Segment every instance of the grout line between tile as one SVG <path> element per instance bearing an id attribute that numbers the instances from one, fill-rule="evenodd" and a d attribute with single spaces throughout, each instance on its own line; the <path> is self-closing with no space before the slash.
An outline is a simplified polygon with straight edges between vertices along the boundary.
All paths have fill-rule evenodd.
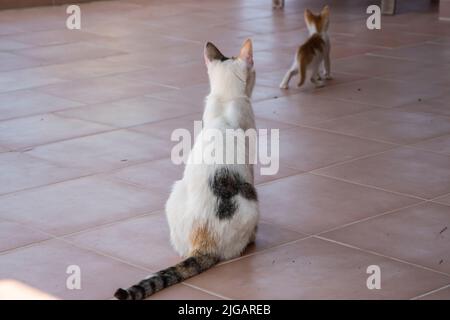
<path id="1" fill-rule="evenodd" d="M 430 268 L 419 264 L 414 263 L 404 260 L 390 256 L 379 253 L 375 251 L 364 249 L 357 246 L 342 242 L 327 238 L 322 236 L 316 235 L 315 235 L 311 237 L 313 238 L 320 239 L 326 241 L 336 244 L 370 254 L 385 258 L 411 266 L 425 270 L 443 275 L 450 278 L 450 273 L 448 273 Z"/>
<path id="2" fill-rule="evenodd" d="M 203 288 L 186 282 L 182 282 L 181 284 L 194 289 L 201 291 L 210 295 L 212 295 L 224 300 L 233 300 L 233 299 L 214 292 Z"/>
<path id="3" fill-rule="evenodd" d="M 98 225 L 81 230 L 62 235 L 55 235 L 49 232 L 30 225 L 26 223 L 5 218 L 1 218 L 5 221 L 18 224 L 24 227 L 28 228 L 46 235 L 48 238 L 41 240 L 37 241 L 24 245 L 1 251 L 0 252 L 0 256 L 6 254 L 19 250 L 34 246 L 43 243 L 57 239 L 61 239 L 72 236 L 96 230 L 105 227 L 126 221 L 130 220 L 137 219 L 148 216 L 155 216 L 161 212 L 161 210 L 156 210 L 154 211 L 149 211 L 145 213 L 140 213 L 135 216 L 123 218 Z"/>
<path id="4" fill-rule="evenodd" d="M 440 287 L 436 289 L 432 290 L 420 295 L 414 297 L 409 300 L 417 300 L 421 298 L 425 297 L 431 294 L 444 290 L 448 288 L 450 288 L 450 284 L 447 284 L 447 285 Z"/>
<path id="5" fill-rule="evenodd" d="M 314 172 L 308 172 L 311 174 L 315 175 L 329 178 L 337 180 L 344 182 L 353 184 L 382 191 L 398 195 L 405 197 L 412 198 L 423 201 L 428 201 L 429 199 L 424 198 L 417 196 L 391 190 L 386 189 L 379 187 L 365 184 L 341 178 L 332 176 L 326 174 Z"/>
<path id="6" fill-rule="evenodd" d="M 123 166 L 113 168 L 109 170 L 96 172 L 92 173 L 89 173 L 79 176 L 50 183 L 38 186 L 35 186 L 14 191 L 0 194 L 0 198 L 4 196 L 7 196 L 22 192 L 28 191 L 40 188 L 54 185 L 70 181 L 77 180 L 89 177 L 105 175 L 109 174 L 117 170 L 123 169 L 129 167 L 155 161 L 169 158 L 166 156 L 159 158 L 150 160 L 148 159 L 140 161 L 131 162 L 127 162 L 127 164 Z M 33 156 L 34 158 L 47 161 L 49 160 L 38 158 L 40 157 Z M 128 182 L 127 184 L 136 188 L 137 186 L 132 184 Z M 117 181 L 122 183 L 122 181 Z M 63 168 L 65 167 L 60 167 Z"/>
<path id="7" fill-rule="evenodd" d="M 399 146 L 403 146 L 402 145 L 391 141 L 384 140 L 366 137 L 354 135 L 333 130 L 320 127 L 317 127 L 313 125 L 308 125 L 300 124 L 295 126 L 300 127 L 302 127 L 314 130 L 322 131 L 334 134 L 335 135 L 343 136 L 347 136 L 363 140 L 367 140 L 380 143 L 387 144 L 391 145 L 395 147 Z M 356 115 L 354 114 L 350 115 L 347 116 L 349 116 Z M 333 120 L 335 119 L 329 119 L 331 120 L 329 121 Z M 365 111 L 369 111 L 371 110 L 367 110 Z"/>
<path id="8" fill-rule="evenodd" d="M 415 203 L 400 207 L 380 213 L 375 215 L 357 220 L 341 225 L 322 231 L 319 232 L 314 234 L 314 236 L 320 236 L 333 231 L 343 229 L 352 225 L 368 221 L 373 220 L 386 215 L 392 214 L 405 209 L 427 203 L 428 201 L 418 201 L 420 202 L 415 202 Z"/>

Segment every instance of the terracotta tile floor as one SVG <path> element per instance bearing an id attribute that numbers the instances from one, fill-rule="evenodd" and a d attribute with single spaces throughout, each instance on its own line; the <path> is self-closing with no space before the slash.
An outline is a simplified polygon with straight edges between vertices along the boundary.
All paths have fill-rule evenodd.
<path id="1" fill-rule="evenodd" d="M 246 36 L 254 39 L 257 84 L 253 99 L 258 128 L 280 128 L 280 171 L 274 176 L 262 176 L 256 172 L 262 219 L 256 242 L 241 258 L 223 263 L 205 273 L 153 296 L 151 299 L 298 298 L 437 299 L 450 299 L 450 66 L 450 24 L 437 21 L 437 8 L 424 1 L 400 1 L 399 15 L 382 18 L 382 31 L 369 31 L 365 26 L 367 0 L 337 1 L 287 0 L 284 12 L 271 10 L 270 0 L 238 0 L 214 1 L 177 0 L 169 1 L 134 0 L 82 3 L 82 30 L 65 30 L 65 6 L 0 11 L 0 280 L 12 279 L 52 296 L 65 299 L 110 299 L 116 287 L 130 285 L 145 275 L 180 260 L 170 246 L 163 208 L 172 183 L 181 176 L 183 168 L 170 162 L 170 133 L 177 128 L 193 129 L 193 121 L 200 119 L 208 84 L 202 56 L 203 42 L 212 40 L 227 54 L 234 55 Z M 294 49 L 307 35 L 302 13 L 305 7 L 317 9 L 327 1 L 331 6 L 332 67 L 334 78 L 319 90 L 309 85 L 282 91 L 277 87 L 292 58 Z M 69 264 L 81 266 L 82 290 L 69 290 L 65 286 Z M 368 290 L 366 267 L 377 264 L 381 269 L 381 290 Z"/>

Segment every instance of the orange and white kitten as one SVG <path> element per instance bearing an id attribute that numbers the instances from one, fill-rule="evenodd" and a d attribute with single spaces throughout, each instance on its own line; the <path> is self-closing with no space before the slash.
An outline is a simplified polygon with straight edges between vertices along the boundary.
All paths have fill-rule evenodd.
<path id="1" fill-rule="evenodd" d="M 321 76 L 319 72 L 320 67 L 323 63 L 324 69 L 324 75 L 325 79 L 331 79 L 330 68 L 330 42 L 327 32 L 329 24 L 329 17 L 330 11 L 328 6 L 325 6 L 318 15 L 313 14 L 309 9 L 305 9 L 304 16 L 305 20 L 310 36 L 306 42 L 298 48 L 294 58 L 294 61 L 290 69 L 288 70 L 280 84 L 280 88 L 287 89 L 290 79 L 295 75 L 300 73 L 300 78 L 298 83 L 298 87 L 304 84 L 308 72 L 310 75 L 310 80 L 317 87 L 322 87 L 324 84 Z"/>

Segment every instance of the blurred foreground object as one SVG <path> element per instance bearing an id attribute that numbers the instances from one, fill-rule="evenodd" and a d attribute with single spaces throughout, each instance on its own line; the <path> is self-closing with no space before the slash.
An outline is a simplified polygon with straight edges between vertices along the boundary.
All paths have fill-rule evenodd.
<path id="1" fill-rule="evenodd" d="M 0 300 L 56 300 L 57 298 L 46 293 L 17 281 L 8 279 L 6 280 L 0 280 Z"/>

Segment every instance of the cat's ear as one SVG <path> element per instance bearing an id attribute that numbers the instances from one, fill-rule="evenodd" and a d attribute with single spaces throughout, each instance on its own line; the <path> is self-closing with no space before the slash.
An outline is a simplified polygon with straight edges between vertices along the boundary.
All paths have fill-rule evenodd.
<path id="1" fill-rule="evenodd" d="M 213 61 L 216 60 L 224 61 L 226 58 L 219 50 L 215 45 L 210 42 L 207 42 L 204 49 L 204 53 L 205 63 L 208 64 Z"/>
<path id="2" fill-rule="evenodd" d="M 309 9 L 305 9 L 304 12 L 304 19 L 307 24 L 310 23 L 310 22 L 312 19 L 313 14 Z"/>
<path id="3" fill-rule="evenodd" d="M 329 6 L 327 5 L 325 5 L 322 10 L 321 12 L 321 16 L 324 18 L 328 19 L 330 11 Z"/>
<path id="4" fill-rule="evenodd" d="M 329 20 L 330 10 L 328 5 L 325 5 L 322 10 L 320 14 L 321 17 L 323 22 L 322 23 L 326 31 L 328 28 Z"/>
<path id="5" fill-rule="evenodd" d="M 248 40 L 245 40 L 240 50 L 240 52 L 238 58 L 242 60 L 246 63 L 248 67 L 253 67 L 253 48 L 251 39 L 246 39 Z"/>

